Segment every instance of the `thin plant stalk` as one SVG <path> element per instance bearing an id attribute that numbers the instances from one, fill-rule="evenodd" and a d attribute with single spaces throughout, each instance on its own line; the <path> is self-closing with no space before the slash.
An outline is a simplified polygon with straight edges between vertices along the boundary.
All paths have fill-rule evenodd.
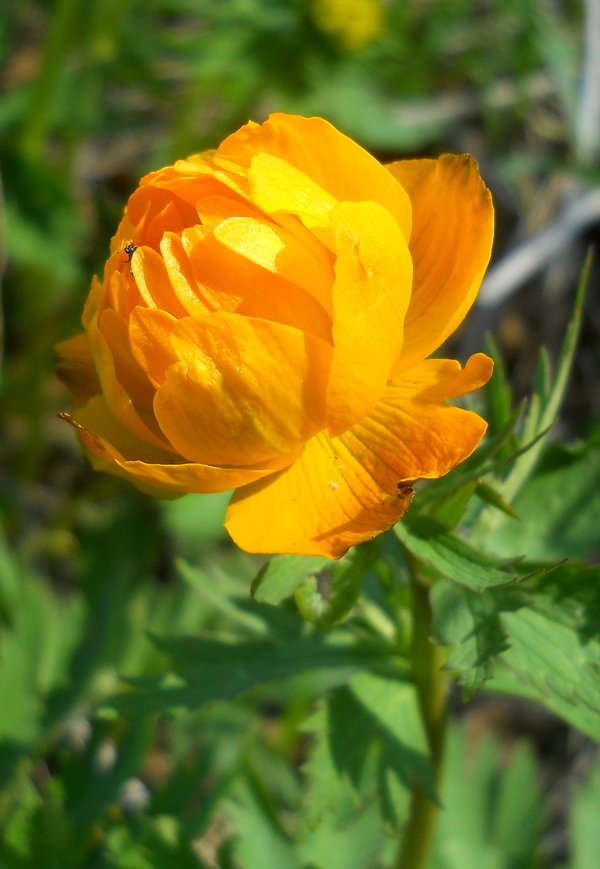
<path id="1" fill-rule="evenodd" d="M 435 770 L 435 785 L 437 789 L 440 782 L 447 714 L 447 704 L 449 677 L 442 669 L 445 659 L 445 651 L 431 641 L 432 629 L 432 614 L 429 583 L 412 557 L 406 552 L 407 562 L 409 566 L 412 597 L 413 638 L 412 653 L 413 675 L 417 691 L 432 764 Z M 415 782 L 412 791 L 408 817 L 396 865 L 397 869 L 425 869 L 429 860 L 439 808 Z"/>

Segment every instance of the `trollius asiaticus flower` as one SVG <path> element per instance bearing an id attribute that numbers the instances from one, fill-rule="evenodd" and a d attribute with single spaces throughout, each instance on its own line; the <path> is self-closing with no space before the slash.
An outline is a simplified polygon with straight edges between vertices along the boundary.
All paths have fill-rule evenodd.
<path id="1" fill-rule="evenodd" d="M 274 114 L 263 124 L 248 123 L 218 147 L 147 175 L 130 198 L 112 244 L 102 280 L 95 279 L 84 309 L 82 334 L 58 345 L 58 371 L 73 395 L 74 411 L 67 415 L 95 467 L 123 476 L 155 495 L 234 490 L 225 523 L 234 541 L 247 551 L 316 554 L 334 557 L 396 523 L 409 506 L 409 481 L 442 476 L 472 453 L 486 430 L 481 416 L 447 403 L 487 382 L 493 363 L 478 352 L 463 367 L 455 360 L 429 358 L 460 324 L 474 300 L 489 259 L 493 232 L 493 207 L 474 160 L 465 154 L 382 165 L 323 119 Z"/>

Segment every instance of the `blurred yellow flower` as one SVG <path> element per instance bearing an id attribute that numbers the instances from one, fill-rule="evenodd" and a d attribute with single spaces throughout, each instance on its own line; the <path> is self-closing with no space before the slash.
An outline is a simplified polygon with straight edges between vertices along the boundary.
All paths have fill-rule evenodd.
<path id="1" fill-rule="evenodd" d="M 58 345 L 58 371 L 74 396 L 75 411 L 68 415 L 95 467 L 126 477 L 145 490 L 157 495 L 236 489 L 225 521 L 232 538 L 247 551 L 318 554 L 334 557 L 396 523 L 410 504 L 410 481 L 443 475 L 473 452 L 487 425 L 477 414 L 447 404 L 447 400 L 481 386 L 491 375 L 492 363 L 483 353 L 471 357 L 463 369 L 457 361 L 427 358 L 457 328 L 476 297 L 490 254 L 493 230 L 493 205 L 472 158 L 466 155 L 395 162 L 385 167 L 324 120 L 277 114 L 261 125 L 250 123 L 226 139 L 216 151 L 204 152 L 147 175 L 130 198 L 114 238 L 102 280 L 94 279 L 83 313 L 84 333 Z"/>
<path id="2" fill-rule="evenodd" d="M 313 17 L 317 27 L 325 33 L 338 39 L 346 51 L 351 52 L 359 51 L 383 32 L 384 26 L 384 18 L 381 0 L 313 0 Z"/>

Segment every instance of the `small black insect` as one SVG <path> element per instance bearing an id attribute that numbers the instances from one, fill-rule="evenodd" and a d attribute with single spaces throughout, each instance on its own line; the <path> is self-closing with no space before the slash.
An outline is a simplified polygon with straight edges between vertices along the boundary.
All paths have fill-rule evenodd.
<path id="1" fill-rule="evenodd" d="M 121 252 L 127 254 L 127 259 L 122 261 L 122 262 L 126 263 L 130 263 L 132 259 L 133 254 L 137 249 L 137 245 L 132 242 L 128 242 Z"/>

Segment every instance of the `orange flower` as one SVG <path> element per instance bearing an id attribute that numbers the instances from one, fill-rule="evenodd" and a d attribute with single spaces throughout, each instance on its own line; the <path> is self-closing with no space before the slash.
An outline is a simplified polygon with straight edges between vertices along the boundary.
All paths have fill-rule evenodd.
<path id="1" fill-rule="evenodd" d="M 478 353 L 462 369 L 457 361 L 428 358 L 459 325 L 476 297 L 489 257 L 494 226 L 491 199 L 470 156 L 445 155 L 438 159 L 401 161 L 384 166 L 322 119 L 275 114 L 261 126 L 251 122 L 225 140 L 216 151 L 200 153 L 144 177 L 128 203 L 111 246 L 102 281 L 95 279 L 83 313 L 84 334 L 58 345 L 58 371 L 73 393 L 76 410 L 69 416 L 94 466 L 128 478 L 142 489 L 157 495 L 236 489 L 225 521 L 232 538 L 246 551 L 341 555 L 350 547 L 394 525 L 410 503 L 410 480 L 440 477 L 472 453 L 487 426 L 477 414 L 448 405 L 447 400 L 478 388 L 490 378 L 492 362 Z"/>

